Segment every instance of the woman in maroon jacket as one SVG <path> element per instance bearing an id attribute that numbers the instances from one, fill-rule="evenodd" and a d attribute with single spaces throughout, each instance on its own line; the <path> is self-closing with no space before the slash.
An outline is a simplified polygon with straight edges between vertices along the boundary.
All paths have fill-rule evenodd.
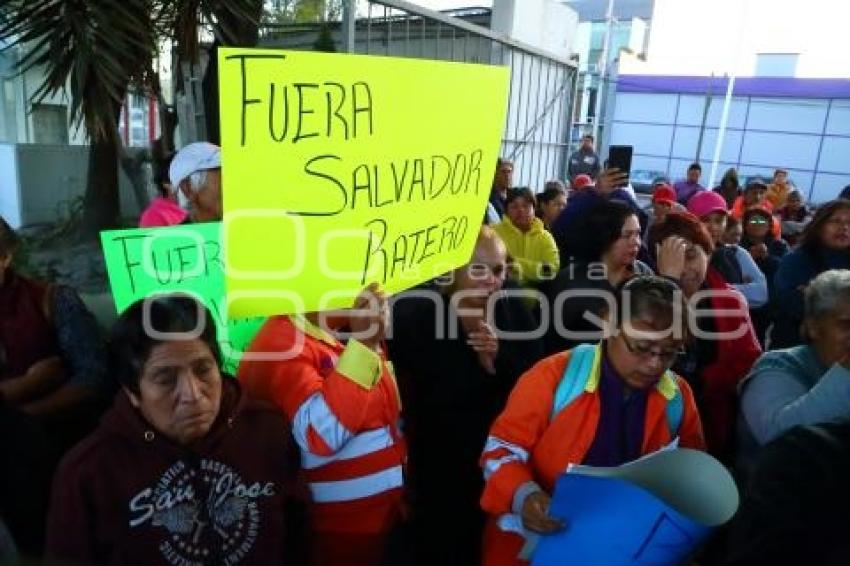
<path id="1" fill-rule="evenodd" d="M 708 265 L 713 249 L 712 239 L 704 225 L 693 215 L 687 212 L 673 212 L 668 215 L 663 223 L 653 226 L 651 237 L 658 245 L 659 264 L 663 263 L 666 267 L 661 274 L 677 280 L 693 309 L 693 316 L 689 330 L 695 338 L 688 345 L 673 369 L 688 381 L 694 391 L 704 428 L 707 446 L 710 452 L 721 459 L 731 461 L 737 408 L 737 385 L 760 355 L 761 350 L 749 317 L 748 307 L 745 298 L 713 268 Z"/>
<path id="2" fill-rule="evenodd" d="M 293 522 L 286 519 L 300 493 L 294 480 L 299 461 L 285 422 L 274 409 L 245 399 L 236 380 L 220 374 L 214 323 L 209 312 L 189 296 L 171 295 L 139 301 L 122 314 L 112 331 L 115 371 L 123 389 L 97 430 L 67 455 L 55 478 L 48 521 L 47 556 L 76 564 L 288 564 L 301 537 L 292 536 Z"/>

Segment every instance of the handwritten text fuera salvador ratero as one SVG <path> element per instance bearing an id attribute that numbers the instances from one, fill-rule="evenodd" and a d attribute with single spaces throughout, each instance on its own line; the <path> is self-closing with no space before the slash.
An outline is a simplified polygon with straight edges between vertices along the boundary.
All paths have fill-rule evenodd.
<path id="1" fill-rule="evenodd" d="M 290 83 L 286 81 L 285 54 L 233 54 L 226 59 L 238 61 L 242 79 L 240 137 L 242 147 L 250 147 L 256 143 L 302 144 L 310 140 L 331 140 L 342 143 L 375 136 L 379 125 L 372 88 L 367 81 L 355 81 L 345 84 L 336 81 Z M 322 143 L 323 152 L 308 159 L 303 164 L 304 179 L 314 181 L 311 202 L 318 203 L 309 209 L 291 210 L 289 214 L 299 216 L 336 216 L 349 210 L 376 209 L 406 204 L 415 204 L 478 193 L 483 180 L 481 169 L 483 150 L 478 148 L 452 155 L 415 156 L 393 160 L 379 159 L 372 163 L 348 163 L 343 157 L 327 150 L 334 144 Z M 475 224 L 480 220 L 461 215 L 449 215 L 412 230 L 393 230 L 384 213 L 365 223 L 369 235 L 365 244 L 363 281 L 374 276 L 375 268 L 383 281 L 438 254 L 456 249 L 463 243 L 471 221 Z M 267 65 L 271 59 L 281 63 L 280 83 L 271 81 L 261 87 L 251 75 L 252 66 L 263 60 Z"/>

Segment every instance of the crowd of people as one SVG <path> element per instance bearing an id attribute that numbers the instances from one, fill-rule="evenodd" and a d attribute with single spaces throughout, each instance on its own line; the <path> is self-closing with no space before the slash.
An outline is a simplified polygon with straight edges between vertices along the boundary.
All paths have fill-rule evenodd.
<path id="1" fill-rule="evenodd" d="M 224 373 L 213 316 L 189 295 L 169 294 L 142 299 L 125 310 L 111 328 L 102 330 L 73 289 L 29 278 L 13 267 L 20 239 L 0 218 L 0 410 L 12 455 L 0 488 L 0 553 L 56 563 L 97 564 L 522 565 L 527 539 L 570 527 L 548 510 L 556 479 L 571 464 L 614 467 L 678 442 L 677 446 L 708 451 L 733 471 L 744 497 L 739 516 L 698 551 L 702 563 L 751 564 L 766 556 L 842 564 L 850 554 L 838 523 L 847 515 L 849 492 L 840 478 L 850 459 L 850 201 L 839 197 L 810 211 L 783 169 L 768 183 L 753 178 L 742 188 L 733 168 L 713 190 L 700 185 L 701 167 L 693 163 L 680 183 L 657 182 L 646 210 L 639 205 L 624 173 L 602 167 L 589 135 L 569 161 L 569 177 L 539 188 L 514 187 L 512 162 L 500 158 L 470 261 L 439 278 L 389 298 L 376 283 L 365 287 L 349 309 L 269 317 L 233 376 Z M 222 219 L 220 152 L 212 143 L 188 144 L 169 161 L 159 195 L 139 221 L 149 227 Z"/>

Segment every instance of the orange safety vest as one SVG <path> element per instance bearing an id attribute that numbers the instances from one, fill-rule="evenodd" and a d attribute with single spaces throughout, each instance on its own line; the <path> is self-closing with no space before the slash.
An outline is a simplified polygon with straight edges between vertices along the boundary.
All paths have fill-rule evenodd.
<path id="1" fill-rule="evenodd" d="M 238 378 L 249 394 L 277 405 L 291 422 L 293 434 L 301 449 L 301 469 L 312 496 L 311 525 L 315 531 L 343 533 L 381 533 L 389 530 L 401 511 L 401 495 L 406 457 L 406 446 L 399 427 L 400 397 L 389 364 L 381 359 L 380 376 L 369 390 L 339 373 L 338 363 L 347 347 L 333 336 L 312 325 L 302 317 L 275 316 L 268 320 L 253 341 L 238 370 Z M 262 355 L 290 352 L 279 361 L 262 360 Z M 250 360 L 250 354 L 259 354 L 260 359 Z"/>
<path id="2" fill-rule="evenodd" d="M 524 542 L 520 535 L 502 529 L 497 524 L 522 524 L 518 516 L 511 516 L 514 495 L 519 487 L 532 480 L 551 493 L 556 479 L 570 465 L 582 462 L 595 437 L 600 415 L 600 397 L 598 391 L 602 345 L 581 345 L 570 351 L 551 356 L 540 362 L 523 375 L 511 395 L 505 409 L 493 425 L 482 459 L 486 484 L 481 500 L 482 507 L 491 515 L 484 537 L 484 565 L 523 564 L 516 557 Z M 651 453 L 667 445 L 678 433 L 680 446 L 699 449 L 705 448 L 700 420 L 690 387 L 683 379 L 668 371 L 660 379 L 647 399 L 642 454 Z"/>

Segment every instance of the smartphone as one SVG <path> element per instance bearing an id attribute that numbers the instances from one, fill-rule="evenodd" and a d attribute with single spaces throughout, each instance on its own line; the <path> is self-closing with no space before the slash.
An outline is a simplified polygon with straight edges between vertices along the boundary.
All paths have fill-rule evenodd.
<path id="1" fill-rule="evenodd" d="M 633 146 L 627 145 L 609 145 L 608 166 L 610 168 L 616 168 L 620 170 L 620 172 L 626 174 L 627 179 L 630 175 L 633 151 Z"/>

